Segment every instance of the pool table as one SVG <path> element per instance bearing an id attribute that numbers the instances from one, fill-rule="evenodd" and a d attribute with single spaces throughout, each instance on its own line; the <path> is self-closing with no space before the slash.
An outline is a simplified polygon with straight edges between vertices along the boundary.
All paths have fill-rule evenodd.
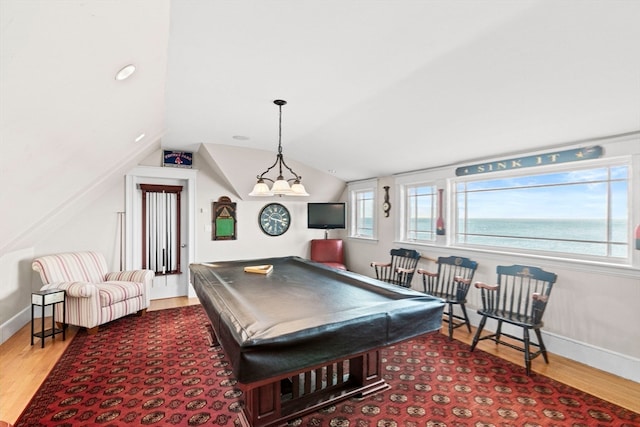
<path id="1" fill-rule="evenodd" d="M 413 290 L 395 286 L 351 272 L 339 270 L 297 257 L 281 257 L 247 260 L 190 264 L 192 283 L 198 297 L 210 320 L 215 337 L 230 359 L 234 375 L 244 393 L 244 404 L 240 419 L 242 426 L 260 427 L 286 424 L 287 420 L 312 412 L 339 400 L 376 393 L 388 388 L 381 371 L 380 349 L 390 345 L 441 329 L 444 302 Z M 244 267 L 273 265 L 268 275 L 246 272 Z"/>

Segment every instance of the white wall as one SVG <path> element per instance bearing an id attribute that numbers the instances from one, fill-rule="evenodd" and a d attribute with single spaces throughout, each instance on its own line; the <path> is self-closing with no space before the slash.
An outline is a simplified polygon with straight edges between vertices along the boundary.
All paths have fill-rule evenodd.
<path id="1" fill-rule="evenodd" d="M 532 257 L 514 256 L 508 253 L 494 253 L 447 245 L 447 236 L 439 236 L 436 245 L 413 245 L 395 241 L 395 227 L 398 220 L 397 210 L 392 209 L 390 217 L 386 218 L 381 215 L 378 219 L 378 240 L 374 242 L 346 238 L 345 249 L 351 260 L 350 269 L 362 274 L 373 275 L 369 262 L 389 260 L 389 249 L 396 247 L 405 247 L 415 249 L 425 256 L 432 257 L 456 255 L 471 258 L 480 264 L 473 280 L 493 283 L 496 277 L 495 270 L 497 265 L 521 264 L 538 266 L 559 275 L 544 316 L 545 341 L 549 351 L 616 374 L 640 382 L 640 315 L 638 304 L 640 297 L 640 250 L 633 250 L 632 266 L 601 265 L 571 262 L 553 257 Z M 605 157 L 615 157 L 623 155 L 633 155 L 633 168 L 632 225 L 640 223 L 639 167 L 640 159 L 640 141 L 637 135 L 633 138 L 616 141 L 605 145 Z M 479 321 L 476 310 L 481 304 L 479 292 L 474 288 L 470 289 L 467 306 L 473 324 L 477 325 Z M 431 172 L 434 181 L 444 182 L 455 175 L 456 165 Z M 380 178 L 378 182 L 378 198 L 382 200 L 383 186 L 387 185 L 394 189 L 395 176 Z M 418 267 L 435 270 L 434 264 L 423 259 Z M 421 279 L 415 276 L 411 287 L 417 290 L 422 289 Z M 496 325 L 489 321 L 486 327 L 490 330 Z"/>
<path id="2" fill-rule="evenodd" d="M 117 270 L 118 253 L 117 212 L 124 210 L 124 178 L 117 180 L 111 180 L 109 185 L 99 187 L 99 194 L 91 194 L 91 203 L 78 203 L 80 207 L 67 217 L 60 227 L 47 230 L 36 244 L 7 253 L 0 257 L 0 320 L 0 342 L 3 342 L 30 320 L 30 310 L 31 292 L 39 289 L 42 285 L 38 274 L 31 270 L 31 263 L 35 257 L 52 253 L 80 250 L 94 250 L 104 253 L 110 268 Z"/>
<path id="3" fill-rule="evenodd" d="M 30 318 L 30 310 L 26 310 L 30 303 L 31 281 L 31 262 L 33 258 L 33 248 L 25 248 L 7 253 L 0 256 L 0 343 L 2 343 L 21 328 Z"/>
<path id="4" fill-rule="evenodd" d="M 216 179 L 215 173 L 196 155 L 199 170 L 196 215 L 197 219 L 196 236 L 197 243 L 196 256 L 196 262 L 218 261 L 238 259 L 251 259 L 263 257 L 296 255 L 305 258 L 309 256 L 309 240 L 319 238 L 324 238 L 324 232 L 320 230 L 308 230 L 306 223 L 306 208 L 307 198 L 283 198 L 271 197 L 257 200 L 241 201 L 231 197 Z M 212 203 L 222 196 L 229 196 L 233 202 L 237 203 L 237 240 L 211 240 Z M 284 235 L 275 237 L 268 236 L 261 231 L 258 224 L 258 214 L 264 205 L 272 202 L 281 203 L 289 209 L 292 218 L 290 228 Z"/>
<path id="5" fill-rule="evenodd" d="M 35 246 L 34 250 L 37 256 L 62 252 L 85 250 L 90 250 L 103 253 L 107 259 L 107 265 L 110 271 L 117 271 L 119 267 L 119 241 L 118 212 L 124 212 L 124 177 L 122 183 L 118 182 L 103 192 L 93 203 L 69 218 L 67 223 L 61 228 L 56 230 Z M 41 283 L 37 279 L 34 284 L 34 290 L 40 287 Z"/>

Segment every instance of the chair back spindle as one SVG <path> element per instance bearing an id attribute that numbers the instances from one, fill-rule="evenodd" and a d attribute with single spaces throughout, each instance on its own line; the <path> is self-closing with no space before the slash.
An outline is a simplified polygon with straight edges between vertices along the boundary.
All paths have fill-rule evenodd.
<path id="1" fill-rule="evenodd" d="M 515 265 L 513 266 L 498 266 L 497 270 L 499 287 L 495 297 L 497 300 L 492 304 L 488 306 L 490 310 L 496 310 L 504 315 L 520 321 L 528 319 L 534 323 L 540 323 L 555 280 L 556 275 L 536 267 Z M 540 295 L 534 299 L 532 295 Z"/>
<path id="2" fill-rule="evenodd" d="M 401 248 L 399 249 L 392 249 L 390 252 L 391 258 L 389 263 L 372 262 L 371 265 L 374 269 L 377 279 L 400 286 L 409 288 L 416 270 L 418 262 L 421 257 L 420 253 L 414 250 Z"/>
<path id="3" fill-rule="evenodd" d="M 477 267 L 477 262 L 461 257 L 452 256 L 448 257 L 439 257 L 437 261 L 437 275 L 424 275 L 423 288 L 424 292 L 428 294 L 445 298 L 454 298 L 457 300 L 464 300 L 466 296 Z"/>

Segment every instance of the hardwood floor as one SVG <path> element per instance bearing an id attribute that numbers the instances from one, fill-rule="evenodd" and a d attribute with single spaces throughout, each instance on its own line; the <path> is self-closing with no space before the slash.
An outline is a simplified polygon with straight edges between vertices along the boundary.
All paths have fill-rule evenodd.
<path id="1" fill-rule="evenodd" d="M 0 346 L 0 420 L 10 423 L 14 423 L 73 338 L 77 332 L 77 328 L 70 326 L 65 342 L 58 335 L 55 340 L 48 338 L 43 349 L 37 339 L 34 346 L 30 345 L 30 325 L 26 324 L 21 330 Z M 534 359 L 532 367 L 534 371 L 633 411 L 640 414 L 640 384 L 639 384 L 550 353 L 548 366 L 541 358 Z M 522 366 L 522 353 L 504 346 L 497 346 L 491 342 L 481 341 L 476 347 Z M 195 304 L 199 303 L 197 299 L 179 298 L 152 301 L 149 311 L 158 310 Z M 455 338 L 467 343 L 472 341 L 474 330 L 470 333 L 461 328 L 455 331 Z"/>

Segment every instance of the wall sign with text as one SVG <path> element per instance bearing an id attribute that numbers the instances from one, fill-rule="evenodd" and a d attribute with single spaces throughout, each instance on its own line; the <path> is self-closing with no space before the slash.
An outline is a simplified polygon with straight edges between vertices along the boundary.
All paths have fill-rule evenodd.
<path id="1" fill-rule="evenodd" d="M 552 152 L 542 154 L 478 164 L 456 168 L 456 176 L 462 176 L 499 171 L 519 169 L 522 168 L 563 163 L 598 158 L 602 155 L 603 151 L 602 146 L 594 146 L 583 148 Z"/>
<path id="2" fill-rule="evenodd" d="M 190 168 L 192 167 L 192 163 L 193 153 L 189 152 L 163 150 L 163 166 L 175 167 Z"/>

